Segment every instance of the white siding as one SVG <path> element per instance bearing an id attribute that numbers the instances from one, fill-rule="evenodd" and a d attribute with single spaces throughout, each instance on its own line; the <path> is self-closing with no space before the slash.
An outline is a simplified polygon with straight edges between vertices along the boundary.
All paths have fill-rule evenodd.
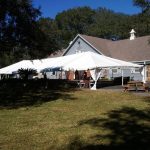
<path id="1" fill-rule="evenodd" d="M 140 80 L 141 82 L 142 78 L 142 75 L 139 73 L 134 73 L 130 71 L 132 70 L 128 69 L 124 69 L 123 72 L 123 76 L 125 77 L 129 77 L 134 79 L 135 80 Z M 122 70 L 118 71 L 117 75 L 116 73 L 112 73 L 112 71 L 110 68 L 109 74 L 109 78 L 114 77 L 114 78 L 117 77 L 121 77 L 122 76 L 121 71 Z"/>
<path id="2" fill-rule="evenodd" d="M 65 54 L 65 55 L 69 55 L 74 54 L 80 52 L 84 52 L 89 51 L 97 53 L 94 49 L 83 40 L 82 40 L 79 36 L 73 44 L 68 50 Z"/>

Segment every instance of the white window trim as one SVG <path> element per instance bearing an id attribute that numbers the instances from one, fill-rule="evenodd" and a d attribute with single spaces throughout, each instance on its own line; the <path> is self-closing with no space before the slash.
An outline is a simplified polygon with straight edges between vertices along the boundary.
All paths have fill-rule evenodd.
<path id="1" fill-rule="evenodd" d="M 112 70 L 111 70 L 113 74 L 117 74 L 120 73 L 120 69 L 118 68 L 112 68 Z M 116 70 L 116 72 L 112 71 L 115 70 Z"/>
<path id="2" fill-rule="evenodd" d="M 133 68 L 131 71 L 131 73 L 139 74 L 140 72 L 139 68 Z M 137 71 L 135 70 L 138 69 Z"/>

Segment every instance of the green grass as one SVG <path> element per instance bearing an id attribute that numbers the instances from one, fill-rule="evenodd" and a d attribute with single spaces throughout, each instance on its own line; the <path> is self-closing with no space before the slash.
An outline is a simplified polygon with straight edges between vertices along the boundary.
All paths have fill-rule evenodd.
<path id="1" fill-rule="evenodd" d="M 141 150 L 150 149 L 149 141 L 150 141 L 150 97 L 144 97 L 122 92 L 114 92 L 106 90 L 90 91 L 91 90 L 71 91 L 50 91 L 46 90 L 44 94 L 36 93 L 22 95 L 22 99 L 28 95 L 28 100 L 37 94 L 37 100 L 40 96 L 40 103 L 29 105 L 16 105 L 20 107 L 11 108 L 6 105 L 1 105 L 0 116 L 0 149 L 6 150 L 13 149 L 17 150 L 18 149 L 24 150 L 31 149 L 48 149 L 53 150 L 57 149 L 59 150 L 66 149 L 70 150 L 93 149 L 102 149 L 106 150 L 111 149 L 132 149 Z M 5 97 L 0 101 L 5 101 Z M 41 102 L 43 97 L 43 104 Z M 55 96 L 51 95 L 55 94 Z"/>

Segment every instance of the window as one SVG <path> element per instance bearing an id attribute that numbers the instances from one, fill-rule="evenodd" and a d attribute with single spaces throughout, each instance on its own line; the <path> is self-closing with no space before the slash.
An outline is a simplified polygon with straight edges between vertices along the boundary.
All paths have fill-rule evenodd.
<path id="1" fill-rule="evenodd" d="M 140 73 L 140 72 L 139 68 L 134 68 L 134 73 Z"/>
<path id="2" fill-rule="evenodd" d="M 82 51 L 81 41 L 79 39 L 77 42 L 75 53 L 81 53 Z"/>
<path id="3" fill-rule="evenodd" d="M 118 73 L 118 69 L 117 68 L 113 68 L 115 69 L 112 69 L 112 73 L 117 74 Z"/>
<path id="4" fill-rule="evenodd" d="M 119 68 L 112 68 L 112 74 L 121 74 L 121 69 Z"/>

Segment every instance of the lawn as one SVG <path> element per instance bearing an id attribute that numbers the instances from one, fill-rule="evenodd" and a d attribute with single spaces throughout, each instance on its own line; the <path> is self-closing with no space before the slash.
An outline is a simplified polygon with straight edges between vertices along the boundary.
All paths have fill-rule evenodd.
<path id="1" fill-rule="evenodd" d="M 16 102 L 15 97 L 11 97 L 15 95 L 11 90 L 11 94 L 5 98 L 6 95 L 2 96 L 2 92 L 0 95 L 1 100 L 0 118 L 0 149 L 6 150 L 13 149 L 17 150 L 18 149 L 25 150 L 32 149 L 64 150 L 94 150 L 99 149 L 106 150 L 115 149 L 149 150 L 150 148 L 150 97 L 137 96 L 131 93 L 117 92 L 106 90 L 91 91 L 87 89 L 83 90 L 51 90 L 45 89 L 44 91 L 28 92 L 16 98 L 20 100 Z M 28 101 L 33 99 L 33 103 L 23 103 L 23 105 L 18 105 L 24 101 Z M 13 99 L 12 106 L 8 105 L 9 99 Z M 6 100 L 8 103 L 1 103 Z"/>

